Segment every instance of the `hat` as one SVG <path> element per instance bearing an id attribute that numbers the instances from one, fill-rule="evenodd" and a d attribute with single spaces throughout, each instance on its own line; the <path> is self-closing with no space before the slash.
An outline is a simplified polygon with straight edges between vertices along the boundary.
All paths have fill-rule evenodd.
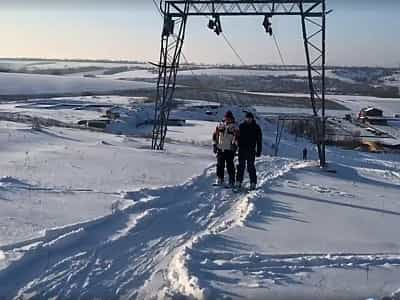
<path id="1" fill-rule="evenodd" d="M 246 118 L 249 118 L 254 119 L 254 117 L 253 113 L 249 112 L 246 113 Z"/>
<path id="2" fill-rule="evenodd" d="M 231 111 L 227 111 L 224 116 L 225 119 L 232 119 L 233 121 L 234 118 L 233 113 Z"/>

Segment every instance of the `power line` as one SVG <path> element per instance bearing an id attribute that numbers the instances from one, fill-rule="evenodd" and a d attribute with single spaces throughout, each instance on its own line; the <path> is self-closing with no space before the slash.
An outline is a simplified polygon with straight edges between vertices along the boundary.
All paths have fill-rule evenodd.
<path id="1" fill-rule="evenodd" d="M 152 0 L 154 5 L 156 8 L 161 17 L 163 18 L 163 14 L 160 7 L 157 3 L 156 0 Z M 181 55 L 183 59 L 185 64 L 189 65 L 190 64 L 189 61 L 184 53 L 182 51 Z M 190 69 L 191 72 L 194 77 L 195 75 L 192 69 Z M 175 36 L 172 37 L 176 38 Z M 175 41 L 176 43 L 176 40 Z"/>
<path id="2" fill-rule="evenodd" d="M 277 40 L 275 34 L 272 34 L 273 39 L 279 55 L 281 62 L 283 66 L 286 66 L 285 60 L 282 53 L 281 49 Z"/>
<path id="3" fill-rule="evenodd" d="M 189 60 L 182 50 L 181 52 L 181 56 L 185 64 L 189 66 L 189 70 L 195 80 L 197 81 L 200 88 L 204 89 L 208 90 L 207 89 L 202 82 L 199 76 L 198 77 L 192 68 L 190 68 L 190 64 Z M 162 19 L 164 17 L 160 7 L 157 3 L 157 0 L 152 0 L 154 5 L 156 8 Z M 172 35 L 173 39 L 174 37 L 174 42 L 176 42 L 176 36 Z"/>
<path id="4" fill-rule="evenodd" d="M 164 15 L 162 14 L 160 6 L 157 4 L 156 0 L 152 0 L 158 12 L 162 17 Z"/>
<path id="5" fill-rule="evenodd" d="M 226 34 L 223 32 L 221 32 L 223 38 L 226 43 L 243 66 L 246 66 L 246 64 L 241 56 L 230 41 Z M 207 90 L 207 88 L 203 85 L 201 80 L 189 66 L 189 70 L 194 78 L 197 80 L 200 87 Z M 163 14 L 156 0 L 152 0 L 154 5 L 156 8 L 161 17 L 163 17 Z M 186 56 L 182 50 L 181 55 L 185 64 L 190 65 L 189 61 Z M 217 99 L 218 97 L 217 92 L 214 91 L 216 95 Z"/>
<path id="6" fill-rule="evenodd" d="M 239 60 L 241 63 L 241 64 L 245 66 L 246 64 L 238 52 L 234 47 L 224 32 L 221 33 L 223 38 L 227 44 L 231 49 L 236 56 Z"/>
<path id="7" fill-rule="evenodd" d="M 236 49 L 234 47 L 224 32 L 221 32 L 223 38 L 227 44 L 233 52 L 237 58 L 238 58 L 242 65 L 246 65 L 243 59 Z M 156 0 L 152 0 L 154 5 L 156 8 L 161 17 L 163 17 L 163 14 Z M 182 53 L 182 57 L 187 65 L 189 62 L 186 56 Z"/>

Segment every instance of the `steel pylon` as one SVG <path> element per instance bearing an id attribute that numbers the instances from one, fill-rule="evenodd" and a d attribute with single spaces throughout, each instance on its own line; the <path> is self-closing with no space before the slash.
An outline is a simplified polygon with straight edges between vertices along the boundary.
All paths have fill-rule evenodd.
<path id="1" fill-rule="evenodd" d="M 263 16 L 271 17 L 277 15 L 299 16 L 301 20 L 310 94 L 310 101 L 315 121 L 316 137 L 321 167 L 326 165 L 325 144 L 325 129 L 326 125 L 325 110 L 325 70 L 326 52 L 325 48 L 326 24 L 326 0 L 240 0 L 221 0 L 217 1 L 201 0 L 165 0 L 160 2 L 160 9 L 164 17 L 164 22 L 161 39 L 161 45 L 157 86 L 152 143 L 152 148 L 156 150 L 163 150 L 167 133 L 169 117 L 176 85 L 176 79 L 184 42 L 187 22 L 189 16 L 204 16 L 208 17 L 233 16 Z"/>

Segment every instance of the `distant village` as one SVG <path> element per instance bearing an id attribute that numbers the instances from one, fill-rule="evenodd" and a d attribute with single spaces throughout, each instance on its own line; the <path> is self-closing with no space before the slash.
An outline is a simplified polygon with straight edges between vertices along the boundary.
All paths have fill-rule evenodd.
<path id="1" fill-rule="evenodd" d="M 362 151 L 375 152 L 400 152 L 400 116 L 398 115 L 388 116 L 384 114 L 384 111 L 376 107 L 369 106 L 362 109 L 360 111 L 356 116 L 348 114 L 343 118 L 332 118 L 328 119 L 327 138 L 329 144 L 350 148 Z"/>

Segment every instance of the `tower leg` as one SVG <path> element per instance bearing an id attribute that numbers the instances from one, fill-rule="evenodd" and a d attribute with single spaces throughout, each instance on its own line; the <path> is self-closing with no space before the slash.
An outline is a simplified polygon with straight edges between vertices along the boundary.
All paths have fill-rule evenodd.
<path id="1" fill-rule="evenodd" d="M 152 137 L 152 149 L 157 150 L 163 150 L 168 127 L 168 121 L 173 100 L 174 90 L 175 92 L 177 74 L 179 67 L 181 54 L 184 41 L 187 21 L 187 12 L 190 4 L 186 4 L 185 9 L 180 16 L 176 16 L 172 17 L 169 13 L 170 10 L 168 2 L 165 7 L 164 26 L 161 38 L 161 45 L 158 76 L 154 118 Z M 178 28 L 176 36 L 174 34 L 174 29 Z"/>
<path id="2" fill-rule="evenodd" d="M 315 132 L 319 158 L 321 167 L 326 167 L 325 138 L 326 125 L 325 108 L 325 59 L 326 55 L 325 50 L 325 31 L 326 25 L 325 20 L 326 16 L 325 11 L 325 0 L 321 0 L 320 2 L 306 9 L 304 8 L 303 3 L 299 4 L 300 8 L 303 37 L 306 58 L 309 86 L 311 104 L 315 121 Z M 311 17 L 310 14 L 313 10 L 322 10 L 323 12 L 322 16 Z M 319 111 L 321 108 L 321 116 L 319 116 Z"/>

